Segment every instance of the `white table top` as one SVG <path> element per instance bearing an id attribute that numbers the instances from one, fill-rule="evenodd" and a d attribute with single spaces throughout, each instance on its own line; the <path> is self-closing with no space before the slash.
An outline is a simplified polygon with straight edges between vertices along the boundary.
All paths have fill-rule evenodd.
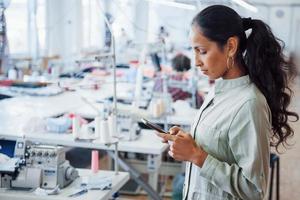
<path id="1" fill-rule="evenodd" d="M 83 104 L 82 99 L 76 97 L 75 93 L 68 92 L 56 96 L 46 97 L 30 97 L 26 96 L 18 97 L 7 99 L 0 101 L 0 134 L 6 134 L 16 135 L 20 137 L 24 134 L 24 128 L 27 124 L 35 122 L 38 120 L 46 117 L 57 116 L 62 114 L 73 110 Z"/>
<path id="2" fill-rule="evenodd" d="M 108 146 L 103 143 L 83 141 L 74 140 L 72 134 L 45 133 L 38 133 L 26 134 L 22 136 L 16 134 L 16 135 L 9 133 L 0 133 L 0 139 L 15 140 L 22 137 L 23 138 L 30 141 L 43 143 L 59 145 L 77 147 L 95 149 L 110 150 L 114 150 L 116 146 L 112 145 Z M 140 136 L 137 140 L 131 141 L 124 141 L 120 140 L 118 143 L 118 151 L 130 152 L 150 154 L 160 154 L 168 148 L 168 144 L 162 143 L 159 137 L 156 136 L 154 130 L 142 130 Z"/>
<path id="3" fill-rule="evenodd" d="M 103 149 L 114 149 L 113 145 L 109 147 L 103 144 L 75 141 L 74 140 L 71 134 L 56 134 L 44 133 L 44 131 L 29 131 L 25 128 L 28 124 L 33 123 L 40 119 L 47 117 L 57 116 L 67 112 L 72 112 L 87 111 L 90 116 L 97 114 L 96 111 L 91 108 L 81 99 L 81 95 L 89 99 L 93 104 L 102 97 L 101 88 L 99 91 L 85 90 L 74 92 L 66 92 L 57 96 L 43 97 L 36 97 L 22 96 L 0 101 L 0 138 L 9 139 L 15 139 L 20 137 L 39 142 L 47 142 L 52 144 L 56 144 L 70 146 L 74 146 L 86 148 Z M 119 151 L 159 154 L 165 150 L 168 146 L 160 142 L 160 139 L 150 130 L 148 131 L 142 131 L 141 137 L 135 141 L 119 141 Z M 174 116 L 167 116 L 167 123 L 172 124 L 177 124 L 190 125 L 195 117 L 196 110 L 189 107 L 189 105 L 185 102 L 176 102 L 172 105 L 176 109 Z M 135 111 L 130 107 L 124 108 L 127 106 L 119 106 L 119 108 L 129 111 L 147 118 L 149 117 L 149 113 L 140 111 L 139 110 Z M 123 90 L 127 92 L 131 89 L 132 85 L 128 84 L 121 84 L 126 88 Z M 109 84 L 102 85 L 103 92 L 108 91 Z M 96 105 L 100 108 L 101 104 Z"/>
<path id="4" fill-rule="evenodd" d="M 192 124 L 198 110 L 191 107 L 190 106 L 187 101 L 178 100 L 180 101 L 173 102 L 170 106 L 174 109 L 174 113 L 170 115 L 167 115 L 165 119 L 168 124 L 173 124 L 189 126 Z M 147 118 L 154 122 L 159 122 L 163 123 L 162 119 L 153 118 L 151 112 L 148 110 L 134 108 L 130 105 L 127 105 L 118 103 L 117 105 L 118 109 L 119 112 L 124 113 L 130 113 L 134 115 L 138 118 Z M 97 112 L 90 106 L 86 104 L 76 108 L 74 111 L 75 112 L 83 117 L 90 118 L 94 118 L 97 114 Z M 100 109 L 102 108 L 102 104 L 98 103 L 91 103 L 95 106 Z"/>
<path id="5" fill-rule="evenodd" d="M 31 116 L 40 117 L 46 117 L 55 116 L 66 112 L 71 111 L 79 106 L 81 106 L 83 102 L 75 92 L 66 92 L 55 96 L 45 97 L 40 97 L 22 96 L 13 98 L 5 99 L 0 101 L 0 113 L 11 116 L 19 116 L 26 115 L 27 118 Z"/>
<path id="6" fill-rule="evenodd" d="M 2 188 L 0 190 L 0 199 L 11 200 L 64 200 L 68 199 L 85 200 L 106 200 L 110 198 L 113 193 L 118 191 L 129 179 L 129 172 L 121 172 L 117 175 L 112 171 L 99 171 L 96 175 L 103 176 L 113 176 L 112 183 L 112 190 L 90 190 L 86 193 L 80 196 L 76 197 L 68 197 L 69 195 L 74 193 L 78 190 L 76 188 L 80 183 L 80 177 L 74 181 L 68 186 L 60 191 L 59 195 L 39 196 L 35 195 L 32 191 L 9 190 Z M 79 176 L 89 176 L 91 175 L 96 176 L 90 170 L 84 169 L 79 169 Z"/>
<path id="7" fill-rule="evenodd" d="M 86 104 L 75 92 L 67 92 L 57 96 L 45 97 L 29 97 L 27 96 L 17 97 L 0 101 L 0 138 L 7 139 L 12 139 L 23 138 L 38 142 L 46 142 L 52 144 L 99 149 L 114 149 L 114 145 L 109 146 L 109 147 L 104 144 L 75 141 L 74 140 L 71 134 L 46 133 L 43 131 L 32 131 L 32 126 L 30 132 L 25 128 L 28 124 L 33 123 L 42 118 L 47 117 L 60 115 L 66 112 L 71 111 Z M 120 141 L 118 146 L 120 151 L 155 154 L 160 154 L 167 148 L 166 144 L 161 143 L 160 139 L 150 130 L 142 131 L 141 137 L 135 141 Z"/>

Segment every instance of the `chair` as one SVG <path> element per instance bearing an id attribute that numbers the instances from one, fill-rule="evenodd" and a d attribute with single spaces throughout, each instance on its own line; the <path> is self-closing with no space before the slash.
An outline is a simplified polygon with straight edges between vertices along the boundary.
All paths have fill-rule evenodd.
<path id="1" fill-rule="evenodd" d="M 280 180 L 280 161 L 279 156 L 273 153 L 271 153 L 270 156 L 270 164 L 271 172 L 270 187 L 269 196 L 269 200 L 272 200 L 273 188 L 274 172 L 275 166 L 276 164 L 276 200 L 279 200 L 280 198 Z"/>

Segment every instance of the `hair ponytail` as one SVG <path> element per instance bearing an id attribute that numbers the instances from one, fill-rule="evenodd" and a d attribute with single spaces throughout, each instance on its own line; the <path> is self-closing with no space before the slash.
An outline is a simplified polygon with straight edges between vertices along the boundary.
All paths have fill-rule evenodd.
<path id="1" fill-rule="evenodd" d="M 250 27 L 252 31 L 247 40 L 246 45 L 246 52 L 244 58 L 245 65 L 249 74 L 250 79 L 251 79 L 265 96 L 272 113 L 272 118 L 273 136 L 272 145 L 278 147 L 280 143 L 287 144 L 286 140 L 289 136 L 293 136 L 294 132 L 288 123 L 288 117 L 295 117 L 296 121 L 300 117 L 294 112 L 288 111 L 287 108 L 290 103 L 292 92 L 289 86 L 290 81 L 293 77 L 295 69 L 293 64 L 285 60 L 283 53 L 284 43 L 274 36 L 269 26 L 260 20 L 251 20 Z"/>
<path id="2" fill-rule="evenodd" d="M 253 20 L 250 18 L 242 18 L 231 8 L 221 5 L 214 5 L 206 8 L 196 15 L 191 24 L 198 26 L 206 37 L 215 42 L 222 48 L 230 37 L 235 36 L 239 37 L 239 44 L 236 56 L 236 61 L 245 67 L 245 69 L 248 73 L 251 80 L 258 87 L 265 97 L 271 110 L 273 133 L 271 145 L 276 146 L 276 150 L 280 144 L 287 145 L 287 138 L 294 135 L 294 132 L 288 123 L 290 117 L 294 117 L 296 122 L 299 118 L 297 113 L 289 111 L 288 108 L 291 99 L 292 91 L 289 86 L 290 80 L 294 77 L 296 70 L 295 66 L 285 60 L 283 53 L 284 43 L 274 36 L 269 26 L 260 20 Z M 252 31 L 248 38 L 246 38 L 245 30 L 252 29 Z"/>

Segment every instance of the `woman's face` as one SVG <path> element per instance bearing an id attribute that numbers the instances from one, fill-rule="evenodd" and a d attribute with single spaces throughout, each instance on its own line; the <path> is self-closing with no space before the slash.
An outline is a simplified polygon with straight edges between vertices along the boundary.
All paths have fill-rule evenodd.
<path id="1" fill-rule="evenodd" d="M 191 34 L 191 40 L 192 48 L 194 49 L 195 57 L 195 65 L 200 68 L 203 74 L 207 75 L 210 79 L 217 79 L 221 77 L 226 78 L 227 70 L 227 56 L 228 54 L 226 48 L 220 49 L 216 42 L 214 42 L 205 37 L 197 26 L 193 25 L 192 27 Z"/>

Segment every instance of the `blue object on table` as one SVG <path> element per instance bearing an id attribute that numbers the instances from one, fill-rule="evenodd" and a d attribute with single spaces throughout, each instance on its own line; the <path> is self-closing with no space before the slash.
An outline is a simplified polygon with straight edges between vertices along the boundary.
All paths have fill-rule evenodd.
<path id="1" fill-rule="evenodd" d="M 59 118 L 49 118 L 46 120 L 47 126 L 46 124 L 47 130 L 47 131 L 52 132 L 60 133 L 64 133 L 71 127 L 72 123 L 71 119 L 70 119 L 66 117 L 61 117 Z"/>
<path id="2" fill-rule="evenodd" d="M 80 191 L 70 195 L 67 197 L 76 197 L 84 194 L 88 192 L 88 188 L 87 190 L 86 188 L 81 190 Z"/>
<path id="3" fill-rule="evenodd" d="M 2 153 L 8 156 L 9 157 L 14 157 L 14 153 L 16 144 L 16 141 L 6 140 L 2 140 L 1 138 L 0 143 L 0 153 Z"/>

